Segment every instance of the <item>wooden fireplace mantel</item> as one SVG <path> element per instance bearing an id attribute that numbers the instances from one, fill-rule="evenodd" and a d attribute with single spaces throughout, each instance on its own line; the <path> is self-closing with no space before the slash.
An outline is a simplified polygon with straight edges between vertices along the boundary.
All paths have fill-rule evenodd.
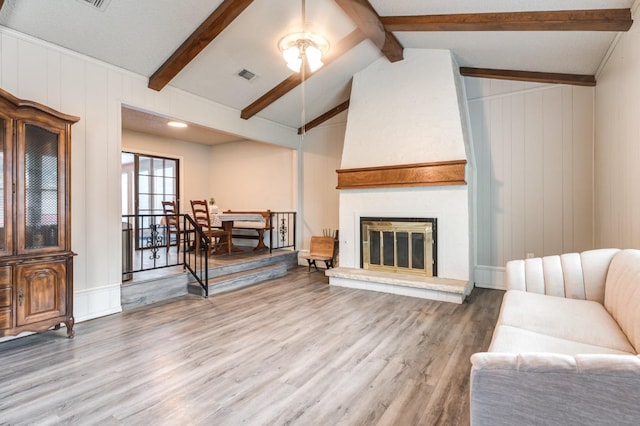
<path id="1" fill-rule="evenodd" d="M 422 186 L 465 185 L 465 170 L 466 160 L 449 161 L 373 167 L 346 169 L 337 170 L 338 176 L 338 184 L 337 189 L 353 189 L 376 188 Z"/>

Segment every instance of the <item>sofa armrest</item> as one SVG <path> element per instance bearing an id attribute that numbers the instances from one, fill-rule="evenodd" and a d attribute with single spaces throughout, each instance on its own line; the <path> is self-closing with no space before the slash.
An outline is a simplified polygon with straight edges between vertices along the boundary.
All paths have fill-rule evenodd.
<path id="1" fill-rule="evenodd" d="M 636 425 L 640 416 L 640 359 L 633 355 L 582 355 L 572 356 L 549 353 L 527 353 L 515 354 L 486 352 L 474 354 L 471 358 L 472 364 L 470 394 L 471 424 L 475 426 L 486 425 L 544 424 L 553 425 L 600 425 L 605 424 Z"/>

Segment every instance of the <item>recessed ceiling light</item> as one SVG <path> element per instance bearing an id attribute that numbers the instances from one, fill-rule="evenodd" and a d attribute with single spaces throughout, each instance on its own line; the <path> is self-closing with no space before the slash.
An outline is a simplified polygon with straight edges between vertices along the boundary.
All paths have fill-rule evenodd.
<path id="1" fill-rule="evenodd" d="M 168 122 L 168 125 L 172 127 L 181 128 L 186 128 L 187 126 L 187 124 L 182 122 L 175 121 L 172 121 Z"/>

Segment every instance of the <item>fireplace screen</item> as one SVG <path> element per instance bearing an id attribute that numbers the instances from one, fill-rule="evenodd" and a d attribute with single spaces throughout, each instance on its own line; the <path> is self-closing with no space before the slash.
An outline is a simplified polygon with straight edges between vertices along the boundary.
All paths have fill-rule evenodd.
<path id="1" fill-rule="evenodd" d="M 437 245 L 436 218 L 380 218 L 364 217 L 360 219 L 361 229 L 361 267 L 364 269 L 417 274 L 428 276 L 437 276 L 437 265 L 436 261 Z"/>

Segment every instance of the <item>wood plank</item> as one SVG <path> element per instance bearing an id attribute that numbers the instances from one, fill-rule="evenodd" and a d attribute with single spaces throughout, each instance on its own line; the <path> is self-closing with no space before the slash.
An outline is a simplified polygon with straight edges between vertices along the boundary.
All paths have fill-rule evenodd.
<path id="1" fill-rule="evenodd" d="M 563 224 L 562 227 L 563 236 L 562 247 L 562 252 L 567 253 L 574 252 L 573 235 L 574 212 L 573 199 L 574 187 L 573 164 L 574 158 L 573 153 L 574 141 L 573 92 L 577 88 L 571 87 L 563 87 L 561 104 L 562 110 L 562 184 L 562 210 L 563 214 L 562 219 Z M 593 216 L 593 207 L 590 211 Z M 585 124 L 580 122 L 580 126 Z M 589 127 L 593 127 L 592 122 Z"/>
<path id="2" fill-rule="evenodd" d="M 633 22 L 630 9 L 594 9 L 592 10 L 572 10 L 550 11 L 520 12 L 455 14 L 404 16 L 393 16 L 381 17 L 380 20 L 387 31 L 628 31 Z"/>
<path id="3" fill-rule="evenodd" d="M 543 232 L 544 226 L 544 175 L 544 154 L 543 150 L 544 140 L 544 130 L 543 91 L 533 91 L 525 94 L 524 107 L 525 118 L 524 141 L 525 155 L 524 162 L 525 184 L 524 188 L 525 200 L 525 247 L 526 253 L 533 253 L 534 257 L 544 256 L 544 236 Z"/>
<path id="4" fill-rule="evenodd" d="M 595 108 L 593 91 L 581 88 L 574 88 L 573 95 L 573 115 L 571 123 L 575 123 L 573 127 L 573 180 L 574 184 L 571 194 L 566 195 L 572 199 L 573 207 L 573 250 L 578 251 L 588 250 L 594 243 L 594 217 L 591 213 L 593 209 L 594 197 L 593 183 L 595 170 L 599 170 L 599 165 L 594 166 L 597 155 L 608 149 L 604 149 L 594 154 L 594 116 L 590 112 Z M 633 155 L 634 149 L 627 148 L 613 151 L 614 158 L 618 157 L 619 161 L 613 163 L 618 170 L 608 170 L 615 178 L 628 176 L 610 187 L 613 193 L 625 198 L 607 205 L 609 220 L 605 217 L 599 218 L 601 223 L 607 223 L 615 229 L 612 235 L 616 235 L 618 230 L 626 230 L 617 238 L 621 246 L 631 246 L 631 228 L 632 216 L 635 223 L 636 214 L 630 215 L 630 210 L 624 213 L 615 210 L 614 206 L 628 205 L 637 202 L 635 195 L 636 187 L 632 182 L 637 182 L 639 168 L 635 165 L 638 157 Z M 627 141 L 633 141 L 631 126 L 622 131 L 631 132 L 623 136 Z M 626 188 L 620 193 L 616 187 Z M 601 202 L 606 203 L 604 196 Z M 625 221 L 629 226 L 625 227 Z"/>
<path id="5" fill-rule="evenodd" d="M 584 86 L 596 86 L 595 76 L 591 75 L 570 74 L 512 70 L 493 69 L 465 67 L 460 67 L 460 72 L 462 76 L 497 79 L 523 81 L 557 84 L 566 84 Z"/>
<path id="6" fill-rule="evenodd" d="M 264 109 L 293 89 L 302 83 L 302 73 L 292 73 L 291 75 L 248 106 L 243 109 L 241 113 L 241 118 L 248 119 Z M 326 57 L 323 60 L 325 65 L 314 73 L 308 73 L 306 79 L 310 78 L 318 72 L 319 72 L 342 55 L 366 39 L 366 36 L 360 30 L 356 29 L 336 44 L 335 48 L 331 49 Z"/>
<path id="7" fill-rule="evenodd" d="M 385 29 L 378 14 L 368 0 L 334 0 L 360 29 L 381 51 L 386 58 L 391 62 L 399 61 L 403 59 L 403 47 L 396 37 L 390 31 Z"/>
<path id="8" fill-rule="evenodd" d="M 6 0 L 0 0 L 0 10 L 1 10 L 4 4 L 4 1 Z"/>
<path id="9" fill-rule="evenodd" d="M 446 424 L 469 424 L 468 392 L 471 354 L 487 349 L 504 292 L 477 288 L 462 305 L 328 286 L 328 278 L 299 266 L 284 277 L 271 282 L 205 299 L 190 295 L 77 324 L 77 338 L 68 341 L 62 331 L 53 331 L 1 343 L 0 398 L 3 424 L 125 423 L 222 424 L 435 424 L 439 418 Z"/>
<path id="10" fill-rule="evenodd" d="M 298 134 L 300 135 L 323 123 L 331 118 L 348 109 L 349 107 L 350 100 L 348 100 L 333 108 L 307 123 L 305 123 L 302 127 L 298 128 Z"/>
<path id="11" fill-rule="evenodd" d="M 203 50 L 251 4 L 254 0 L 224 0 L 220 5 L 183 43 L 153 74 L 149 79 L 148 87 L 157 91 L 161 90 L 168 83 L 191 61 Z"/>
<path id="12" fill-rule="evenodd" d="M 465 170 L 466 160 L 450 161 L 374 167 L 337 170 L 338 176 L 338 189 L 380 188 L 391 187 L 426 186 L 453 185 L 465 185 Z"/>
<path id="13" fill-rule="evenodd" d="M 511 132 L 511 156 L 504 160 L 508 162 L 511 169 L 511 198 L 510 202 L 512 211 L 511 220 L 511 229 L 510 233 L 511 239 L 511 254 L 508 260 L 517 259 L 521 259 L 526 257 L 525 242 L 526 195 L 525 188 L 526 174 L 525 176 L 525 120 L 525 98 L 523 94 L 517 94 L 512 97 L 511 104 L 512 113 Z"/>
<path id="14" fill-rule="evenodd" d="M 562 135 L 563 122 L 562 107 L 562 87 L 555 86 L 543 92 L 543 191 L 544 195 L 543 202 L 543 254 L 548 255 L 558 255 L 563 253 L 562 237 L 563 233 L 563 203 L 564 195 L 562 191 L 563 187 L 563 158 Z M 590 91 L 592 89 L 584 89 Z"/>

